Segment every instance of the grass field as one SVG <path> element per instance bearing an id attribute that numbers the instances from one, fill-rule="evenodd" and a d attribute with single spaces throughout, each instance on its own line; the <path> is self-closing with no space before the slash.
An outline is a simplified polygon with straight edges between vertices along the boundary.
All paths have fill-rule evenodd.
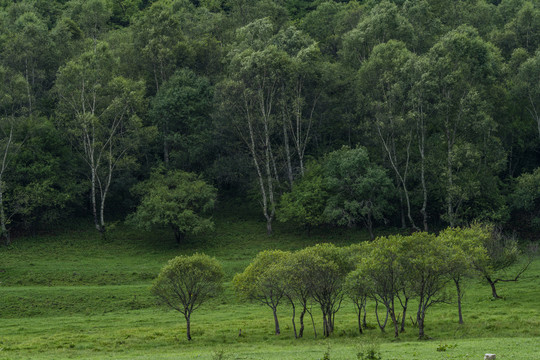
<path id="1" fill-rule="evenodd" d="M 241 271 L 260 250 L 267 249 L 293 250 L 321 242 L 332 242 L 338 245 L 346 245 L 367 239 L 366 232 L 349 230 L 321 230 L 309 236 L 294 227 L 276 224 L 275 235 L 266 237 L 264 223 L 254 220 L 251 215 L 237 212 L 233 215 L 216 216 L 216 232 L 192 238 L 180 247 L 176 247 L 172 234 L 165 229 L 147 233 L 120 225 L 111 231 L 107 240 L 100 239 L 90 226 L 76 225 L 45 235 L 18 239 L 10 248 L 0 247 L 0 359 L 310 359 L 322 359 L 326 353 L 328 359 L 357 359 L 357 354 L 371 347 L 377 348 L 383 359 L 482 359 L 486 352 L 496 353 L 498 359 L 540 360 L 540 261 L 536 260 L 520 282 L 499 284 L 499 294 L 505 296 L 503 300 L 491 301 L 489 286 L 476 279 L 467 281 L 464 303 L 465 325 L 457 325 L 456 304 L 438 305 L 429 312 L 426 319 L 426 332 L 433 339 L 418 342 L 416 330 L 409 321 L 406 332 L 397 340 L 393 340 L 391 328 L 384 334 L 376 327 L 372 309 L 368 309 L 368 323 L 371 328 L 362 335 L 357 335 L 355 314 L 351 304 L 346 303 L 336 316 L 336 331 L 330 339 L 314 338 L 313 329 L 308 325 L 304 339 L 294 340 L 290 320 L 291 310 L 286 306 L 280 307 L 281 336 L 274 336 L 271 310 L 260 305 L 241 302 L 232 293 L 230 282 L 234 274 Z M 150 283 L 168 259 L 180 254 L 189 254 L 202 251 L 222 261 L 226 274 L 226 291 L 222 296 L 205 305 L 192 315 L 192 342 L 185 340 L 184 320 L 180 314 L 156 305 L 149 292 Z M 321 333 L 321 320 L 314 310 L 316 326 Z M 388 228 L 378 234 L 396 231 Z"/>

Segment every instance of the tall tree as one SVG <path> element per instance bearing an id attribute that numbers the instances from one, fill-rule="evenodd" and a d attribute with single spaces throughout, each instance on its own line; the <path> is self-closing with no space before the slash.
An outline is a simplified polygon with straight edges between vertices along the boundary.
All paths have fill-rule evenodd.
<path id="1" fill-rule="evenodd" d="M 390 164 L 399 182 L 402 193 L 406 201 L 407 217 L 412 227 L 418 230 L 412 216 L 411 205 L 408 183 L 411 164 L 411 146 L 415 134 L 414 127 L 408 123 L 407 95 L 411 86 L 408 80 L 406 65 L 413 60 L 413 54 L 407 50 L 404 44 L 397 41 L 391 40 L 385 44 L 377 45 L 373 50 L 369 58 L 360 69 L 359 74 L 360 91 L 365 94 L 366 107 L 373 118 L 374 126 Z"/>
<path id="2" fill-rule="evenodd" d="M 59 99 L 58 115 L 62 126 L 70 137 L 74 146 L 88 166 L 88 173 L 90 180 L 90 197 L 95 226 L 98 231 L 105 234 L 105 205 L 115 170 L 120 167 L 127 167 L 135 165 L 131 153 L 148 133 L 144 133 L 141 120 L 137 115 L 143 104 L 144 84 L 115 75 L 115 59 L 111 57 L 107 44 L 100 42 L 95 48 L 82 54 L 61 68 L 57 77 L 56 89 Z"/>
<path id="3" fill-rule="evenodd" d="M 22 75 L 0 65 L 0 231 L 6 245 L 11 243 L 9 224 L 16 211 L 7 207 L 5 198 L 6 192 L 6 176 L 8 172 L 12 167 L 13 156 L 17 151 L 21 144 L 22 139 L 17 136 L 17 131 L 20 127 L 21 115 L 26 112 L 26 99 L 28 84 Z"/>
<path id="4" fill-rule="evenodd" d="M 496 175 L 504 163 L 504 154 L 495 135 L 496 125 L 491 115 L 490 91 L 495 91 L 493 86 L 500 73 L 500 56 L 494 47 L 481 39 L 473 28 L 462 26 L 445 35 L 427 54 L 428 66 L 422 80 L 428 94 L 428 100 L 432 107 L 433 124 L 443 131 L 437 133 L 445 147 L 440 147 L 437 157 L 445 159 L 442 170 L 444 182 L 440 184 L 445 200 L 445 209 L 444 219 L 452 226 L 457 224 L 467 202 L 481 195 L 481 182 Z"/>

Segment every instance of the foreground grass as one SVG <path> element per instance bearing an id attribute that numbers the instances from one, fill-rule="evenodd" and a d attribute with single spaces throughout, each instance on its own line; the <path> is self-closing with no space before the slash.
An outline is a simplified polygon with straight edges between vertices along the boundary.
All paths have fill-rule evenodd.
<path id="1" fill-rule="evenodd" d="M 498 287 L 505 300 L 491 301 L 489 287 L 475 279 L 467 283 L 464 304 L 465 325 L 458 326 L 455 305 L 447 304 L 436 306 L 428 313 L 426 331 L 433 339 L 429 341 L 417 341 L 415 329 L 409 321 L 407 331 L 397 341 L 392 338 L 390 328 L 387 335 L 376 329 L 372 308 L 367 311 L 370 328 L 361 336 L 357 335 L 355 315 L 352 305 L 347 302 L 336 316 L 336 332 L 331 339 L 315 339 L 310 323 L 303 339 L 293 340 L 289 307 L 280 308 L 281 336 L 274 336 L 271 312 L 266 307 L 238 302 L 227 282 L 225 294 L 194 313 L 192 320 L 193 342 L 186 341 L 183 318 L 177 313 L 156 306 L 148 291 L 151 281 L 167 260 L 179 254 L 203 252 L 216 257 L 223 263 L 228 282 L 236 272 L 240 272 L 259 251 L 273 248 L 294 250 L 319 242 L 331 241 L 341 246 L 366 239 L 365 232 L 322 230 L 308 237 L 300 230 L 281 226 L 271 238 L 264 235 L 264 224 L 238 213 L 233 217 L 222 215 L 217 220 L 215 233 L 194 238 L 177 248 L 170 232 L 162 230 L 146 233 L 120 226 L 111 232 L 107 240 L 102 240 L 91 229 L 82 231 L 77 227 L 46 236 L 38 236 L 19 240 L 10 249 L 0 248 L 0 359 L 103 359 L 321 359 L 326 352 L 332 359 L 356 359 L 356 354 L 369 346 L 377 346 L 383 359 L 481 359 L 486 352 L 496 353 L 498 359 L 538 359 L 538 344 L 540 337 L 540 261 L 536 261 L 518 283 L 504 283 Z M 321 328 L 319 314 L 314 310 L 317 331 Z"/>

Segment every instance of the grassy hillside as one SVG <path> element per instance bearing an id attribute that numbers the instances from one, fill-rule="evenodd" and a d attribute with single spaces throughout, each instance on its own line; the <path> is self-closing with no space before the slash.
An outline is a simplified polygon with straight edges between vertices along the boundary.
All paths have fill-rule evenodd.
<path id="1" fill-rule="evenodd" d="M 468 280 L 464 302 L 465 325 L 458 326 L 455 303 L 436 306 L 428 314 L 426 331 L 433 339 L 429 341 L 416 341 L 416 330 L 409 321 L 407 331 L 396 341 L 389 330 L 383 335 L 376 326 L 373 308 L 368 310 L 368 322 L 371 328 L 362 336 L 357 335 L 354 310 L 351 304 L 346 303 L 336 316 L 336 332 L 331 339 L 314 338 L 313 329 L 308 325 L 304 339 L 294 340 L 290 320 L 290 310 L 286 305 L 280 308 L 281 336 L 273 336 L 273 316 L 268 308 L 239 301 L 232 292 L 230 282 L 234 274 L 241 271 L 260 250 L 267 249 L 294 250 L 320 242 L 332 242 L 342 246 L 368 238 L 364 231 L 322 230 L 307 236 L 301 229 L 277 224 L 274 236 L 268 237 L 264 234 L 265 224 L 254 219 L 247 213 L 237 212 L 233 215 L 218 215 L 215 233 L 192 238 L 180 247 L 175 245 L 172 233 L 166 230 L 143 232 L 120 225 L 111 231 L 107 240 L 103 240 L 89 227 L 75 226 L 49 235 L 18 239 L 11 248 L 0 248 L 0 359 L 104 359 L 321 359 L 326 352 L 330 359 L 356 359 L 358 353 L 372 346 L 378 347 L 383 359 L 482 359 L 485 352 L 496 353 L 498 359 L 538 359 L 538 342 L 540 338 L 540 260 L 535 262 L 519 283 L 504 283 L 498 287 L 505 300 L 491 301 L 489 286 L 475 279 Z M 226 290 L 223 295 L 195 312 L 192 318 L 192 342 L 186 342 L 183 317 L 176 312 L 157 306 L 149 291 L 150 283 L 167 260 L 179 254 L 189 254 L 203 252 L 216 257 L 222 262 L 226 273 Z M 321 332 L 319 312 L 314 310 L 317 331 Z"/>

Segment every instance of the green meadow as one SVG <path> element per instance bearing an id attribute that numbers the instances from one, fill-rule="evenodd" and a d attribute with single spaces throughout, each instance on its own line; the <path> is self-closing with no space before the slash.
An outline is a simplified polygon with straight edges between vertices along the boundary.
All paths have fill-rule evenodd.
<path id="1" fill-rule="evenodd" d="M 269 308 L 239 300 L 232 291 L 231 280 L 235 273 L 240 272 L 259 251 L 266 249 L 296 250 L 315 243 L 328 242 L 343 246 L 368 239 L 368 234 L 360 230 L 322 229 L 308 236 L 304 231 L 288 225 L 276 224 L 274 236 L 266 237 L 264 224 L 241 212 L 234 215 L 221 215 L 216 218 L 216 228 L 213 233 L 192 237 L 177 248 L 172 233 L 166 230 L 144 232 L 122 225 L 113 228 L 105 240 L 87 224 L 76 224 L 46 234 L 17 239 L 10 248 L 0 247 L 0 359 L 357 359 L 359 354 L 375 347 L 383 359 L 483 359 L 484 353 L 496 353 L 498 359 L 534 360 L 540 357 L 540 261 L 536 260 L 518 283 L 500 283 L 498 289 L 504 299 L 492 301 L 488 285 L 475 278 L 467 280 L 463 305 L 465 324 L 460 326 L 457 321 L 457 309 L 454 303 L 434 305 L 426 317 L 426 331 L 431 340 L 417 341 L 417 330 L 409 319 L 405 332 L 395 341 L 390 324 L 384 334 L 377 327 L 372 304 L 368 303 L 368 330 L 359 336 L 353 304 L 345 302 L 336 316 L 336 330 L 329 339 L 322 338 L 322 326 L 318 310 L 313 309 L 317 338 L 307 317 L 305 338 L 294 340 L 291 320 L 291 310 L 284 302 L 279 311 L 282 333 L 278 336 L 273 335 L 273 317 Z M 150 283 L 168 259 L 181 254 L 190 254 L 202 252 L 216 257 L 223 265 L 226 275 L 225 293 L 200 307 L 192 316 L 192 342 L 185 340 L 185 323 L 181 314 L 158 305 L 149 292 Z M 397 229 L 379 229 L 378 235 L 395 233 Z M 414 302 L 407 316 L 414 316 Z"/>

